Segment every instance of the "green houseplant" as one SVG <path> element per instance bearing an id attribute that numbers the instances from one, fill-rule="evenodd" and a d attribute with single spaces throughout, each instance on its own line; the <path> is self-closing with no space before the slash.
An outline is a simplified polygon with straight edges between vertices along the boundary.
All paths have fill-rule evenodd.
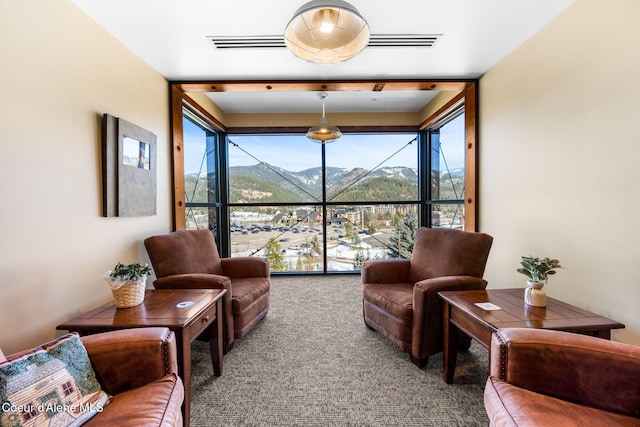
<path id="1" fill-rule="evenodd" d="M 151 272 L 151 267 L 147 264 L 136 263 L 132 264 L 123 264 L 118 262 L 113 270 L 106 271 L 105 280 L 110 287 L 118 308 L 126 308 L 138 305 L 143 303 L 147 277 Z"/>
<path id="2" fill-rule="evenodd" d="M 521 267 L 516 271 L 526 276 L 531 283 L 546 283 L 548 276 L 556 274 L 555 269 L 562 268 L 558 260 L 545 257 L 521 256 Z"/>
<path id="3" fill-rule="evenodd" d="M 135 281 L 141 278 L 145 278 L 150 274 L 151 270 L 150 266 L 147 264 L 142 264 L 138 263 L 132 264 L 123 264 L 118 262 L 113 270 L 108 271 L 107 273 L 109 277 L 116 281 L 129 280 Z"/>
<path id="4" fill-rule="evenodd" d="M 555 270 L 562 267 L 558 260 L 545 257 L 521 256 L 521 267 L 516 270 L 527 277 L 527 288 L 525 289 L 524 298 L 525 304 L 536 307 L 546 307 L 546 292 L 542 289 L 548 278 L 548 276 L 556 274 Z"/>

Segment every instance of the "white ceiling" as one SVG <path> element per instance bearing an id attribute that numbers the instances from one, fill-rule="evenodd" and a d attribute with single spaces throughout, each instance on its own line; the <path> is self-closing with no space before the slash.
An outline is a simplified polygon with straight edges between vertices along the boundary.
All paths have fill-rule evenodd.
<path id="1" fill-rule="evenodd" d="M 298 59 L 285 48 L 228 50 L 216 49 L 207 36 L 249 36 L 282 35 L 288 22 L 305 0 L 246 0 L 240 1 L 184 0 L 70 0 L 163 76 L 172 81 L 285 80 L 455 79 L 478 78 L 568 7 L 575 0 L 395 0 L 391 2 L 356 0 L 350 1 L 368 22 L 371 34 L 441 34 L 440 38 L 433 47 L 370 47 L 349 61 L 335 65 L 318 65 Z M 293 92 L 231 92 L 211 94 L 213 100 L 226 112 L 318 111 L 320 103 L 317 93 L 300 94 Z M 326 100 L 327 111 L 417 111 L 434 94 L 421 91 L 383 93 L 332 92 Z"/>

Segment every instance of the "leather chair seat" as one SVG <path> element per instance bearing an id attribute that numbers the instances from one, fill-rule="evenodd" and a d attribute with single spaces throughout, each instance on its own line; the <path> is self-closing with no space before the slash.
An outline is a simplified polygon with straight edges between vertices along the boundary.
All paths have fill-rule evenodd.
<path id="1" fill-rule="evenodd" d="M 529 427 L 551 426 L 574 427 L 597 426 L 640 426 L 640 419 L 570 402 L 521 388 L 489 376 L 485 389 L 485 404 L 487 411 L 494 415 L 491 420 L 491 426 L 498 427 L 516 426 Z"/>
<path id="2" fill-rule="evenodd" d="M 171 417 L 181 413 L 182 393 L 182 384 L 177 375 L 173 373 L 162 378 L 138 388 L 115 395 L 99 416 L 94 417 L 83 425 L 90 427 L 111 426 L 127 427 L 177 425 L 181 425 L 181 419 L 179 418 L 170 423 L 166 423 Z"/>
<path id="3" fill-rule="evenodd" d="M 363 295 L 365 300 L 377 306 L 383 310 L 399 319 L 410 327 L 412 318 L 413 306 L 413 284 L 409 283 L 377 283 L 366 286 L 363 290 Z"/>

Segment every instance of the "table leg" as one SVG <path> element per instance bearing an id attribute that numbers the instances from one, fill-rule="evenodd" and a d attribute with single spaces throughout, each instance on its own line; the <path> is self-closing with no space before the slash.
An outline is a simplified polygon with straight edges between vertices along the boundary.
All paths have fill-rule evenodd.
<path id="1" fill-rule="evenodd" d="M 611 339 L 611 330 L 599 330 L 601 331 L 597 331 L 595 336 L 597 336 L 597 337 L 609 340 Z"/>
<path id="2" fill-rule="evenodd" d="M 216 315 L 210 327 L 210 336 L 209 345 L 214 374 L 216 376 L 222 375 L 223 369 L 223 339 L 222 302 L 221 298 L 216 301 Z"/>
<path id="3" fill-rule="evenodd" d="M 451 305 L 444 301 L 443 310 L 443 376 L 446 383 L 449 384 L 453 383 L 454 374 L 456 365 L 457 353 L 457 329 L 450 321 L 450 315 Z"/>
<path id="4" fill-rule="evenodd" d="M 191 386 L 191 343 L 188 337 L 187 337 L 180 331 L 175 331 L 176 337 L 176 341 L 178 348 L 178 366 L 179 374 L 182 379 L 184 387 L 183 419 L 183 423 L 184 427 L 189 427 L 190 421 L 190 408 Z"/>

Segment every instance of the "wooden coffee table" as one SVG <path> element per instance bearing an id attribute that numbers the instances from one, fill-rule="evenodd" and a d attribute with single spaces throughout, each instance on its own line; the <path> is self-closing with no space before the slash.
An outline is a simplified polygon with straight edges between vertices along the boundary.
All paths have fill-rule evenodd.
<path id="1" fill-rule="evenodd" d="M 444 378 L 447 383 L 452 383 L 456 364 L 458 331 L 462 331 L 489 349 L 493 332 L 501 328 L 511 327 L 549 329 L 585 334 L 603 338 L 610 339 L 611 330 L 626 327 L 620 323 L 552 298 L 547 298 L 547 307 L 533 307 L 524 304 L 524 288 L 511 289 L 450 291 L 439 292 L 439 296 L 444 300 L 444 351 Z M 480 307 L 476 304 L 489 303 L 500 308 L 494 310 Z"/>
<path id="2" fill-rule="evenodd" d="M 143 304 L 129 308 L 117 308 L 114 300 L 57 326 L 59 330 L 76 331 L 82 335 L 131 328 L 165 326 L 176 334 L 179 374 L 183 380 L 185 391 L 185 397 L 183 409 L 184 425 L 188 427 L 190 418 L 191 372 L 191 343 L 208 328 L 211 338 L 209 344 L 214 374 L 220 376 L 223 370 L 222 305 L 222 297 L 227 290 L 207 289 L 165 289 L 161 290 L 146 290 Z"/>

